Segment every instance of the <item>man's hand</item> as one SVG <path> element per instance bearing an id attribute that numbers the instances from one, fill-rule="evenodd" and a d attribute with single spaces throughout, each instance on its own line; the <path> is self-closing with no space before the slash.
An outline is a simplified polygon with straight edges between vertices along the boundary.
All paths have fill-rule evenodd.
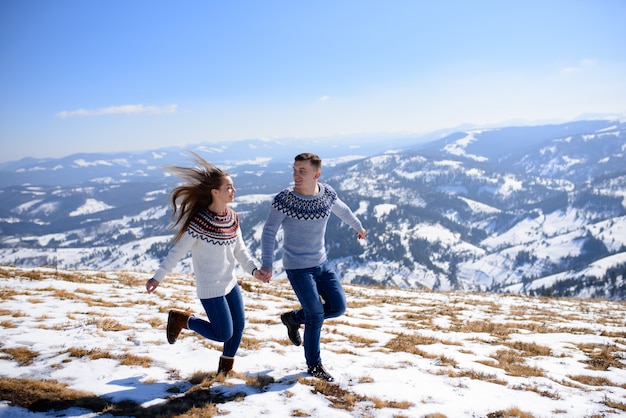
<path id="1" fill-rule="evenodd" d="M 357 239 L 365 239 L 367 234 L 365 229 L 362 229 L 356 232 Z"/>
<path id="2" fill-rule="evenodd" d="M 257 269 L 255 272 L 254 276 L 256 279 L 261 281 L 265 283 L 269 283 L 270 282 L 271 274 L 268 275 L 267 271 L 259 270 Z"/>
<path id="3" fill-rule="evenodd" d="M 264 280 L 262 280 L 266 283 L 269 283 L 272 276 L 272 271 L 271 267 L 262 267 L 259 271 L 259 273 L 263 275 Z"/>
<path id="4" fill-rule="evenodd" d="M 148 293 L 152 293 L 159 285 L 159 281 L 153 278 L 152 278 L 148 280 L 146 284 L 146 289 Z"/>

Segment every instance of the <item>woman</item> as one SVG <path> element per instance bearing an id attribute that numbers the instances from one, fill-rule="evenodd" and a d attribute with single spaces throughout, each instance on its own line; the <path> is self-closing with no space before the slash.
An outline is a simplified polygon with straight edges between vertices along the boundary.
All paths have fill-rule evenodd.
<path id="1" fill-rule="evenodd" d="M 196 317 L 188 313 L 175 310 L 169 312 L 167 328 L 167 338 L 170 345 L 175 342 L 183 328 L 192 330 L 206 338 L 224 343 L 218 367 L 218 374 L 226 374 L 232 370 L 235 356 L 242 338 L 245 323 L 243 301 L 235 273 L 236 262 L 257 279 L 267 282 L 266 275 L 258 270 L 246 247 L 240 232 L 238 214 L 227 205 L 234 201 L 235 188 L 229 175 L 206 161 L 196 154 L 192 154 L 198 167 L 190 168 L 176 166 L 169 169 L 187 182 L 174 189 L 171 195 L 171 202 L 178 231 L 173 240 L 174 244 L 154 275 L 146 284 L 147 293 L 152 293 L 166 276 L 187 253 L 191 251 L 197 294 L 207 314 L 208 321 Z"/>

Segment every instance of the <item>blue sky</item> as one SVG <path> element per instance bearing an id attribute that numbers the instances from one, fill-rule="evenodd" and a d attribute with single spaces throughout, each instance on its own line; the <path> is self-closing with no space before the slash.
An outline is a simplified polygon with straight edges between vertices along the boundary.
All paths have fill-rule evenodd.
<path id="1" fill-rule="evenodd" d="M 573 119 L 584 113 L 626 113 L 626 0 L 459 1 L 381 0 L 288 1 L 30 0 L 0 0 L 0 162 L 25 157 L 56 157 L 81 152 L 128 151 L 202 142 L 258 138 L 327 137 L 339 140 L 355 134 L 424 133 L 468 123 L 480 125 Z"/>

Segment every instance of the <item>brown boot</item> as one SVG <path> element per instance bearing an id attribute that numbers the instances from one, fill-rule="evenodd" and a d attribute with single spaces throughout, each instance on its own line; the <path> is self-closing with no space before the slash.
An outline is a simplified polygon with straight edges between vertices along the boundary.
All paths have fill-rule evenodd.
<path id="1" fill-rule="evenodd" d="M 174 344 L 176 341 L 182 329 L 188 329 L 188 320 L 191 315 L 185 312 L 171 310 L 169 313 L 166 334 L 167 332 L 167 339 L 170 344 Z"/>
<path id="2" fill-rule="evenodd" d="M 220 375 L 226 375 L 232 370 L 234 362 L 234 358 L 232 357 L 227 357 L 222 355 L 220 358 L 219 363 L 217 374 Z"/>

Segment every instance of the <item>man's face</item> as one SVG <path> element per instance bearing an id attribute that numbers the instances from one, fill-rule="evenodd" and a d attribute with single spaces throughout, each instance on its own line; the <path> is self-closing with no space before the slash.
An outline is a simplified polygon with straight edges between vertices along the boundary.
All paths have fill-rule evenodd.
<path id="1" fill-rule="evenodd" d="M 309 160 L 304 160 L 300 161 L 295 161 L 293 167 L 293 177 L 295 185 L 295 190 L 306 190 L 314 188 L 316 186 L 320 173 L 314 168 Z"/>

